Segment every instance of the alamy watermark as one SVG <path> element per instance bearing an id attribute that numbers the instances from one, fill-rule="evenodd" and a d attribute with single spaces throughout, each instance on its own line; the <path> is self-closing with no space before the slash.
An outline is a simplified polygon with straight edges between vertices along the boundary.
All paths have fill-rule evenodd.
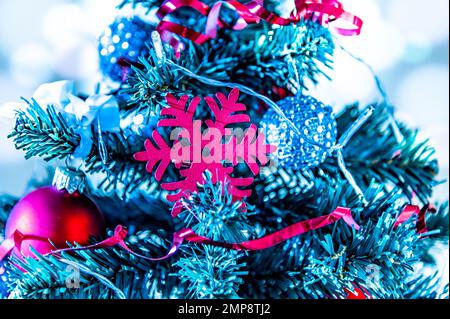
<path id="1" fill-rule="evenodd" d="M 208 127 L 202 131 L 202 121 L 195 120 L 191 129 L 179 128 L 173 129 L 170 134 L 170 140 L 175 141 L 170 151 L 170 159 L 174 164 L 191 163 L 197 164 L 201 163 L 210 164 L 230 164 L 235 165 L 240 163 L 257 164 L 257 161 L 264 165 L 272 161 L 266 156 L 276 150 L 275 146 L 266 144 L 265 134 L 264 130 L 253 125 L 246 129 L 238 128 L 227 128 L 221 129 L 214 127 Z"/>
<path id="2" fill-rule="evenodd" d="M 79 289 L 81 280 L 80 279 L 80 271 L 79 267 L 72 265 L 68 265 L 65 270 L 67 274 L 66 281 L 65 279 L 66 288 L 71 289 Z"/>

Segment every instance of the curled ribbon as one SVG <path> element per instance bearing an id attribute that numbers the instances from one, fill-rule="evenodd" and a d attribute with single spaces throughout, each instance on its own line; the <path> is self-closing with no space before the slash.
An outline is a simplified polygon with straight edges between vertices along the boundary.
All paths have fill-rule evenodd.
<path id="1" fill-rule="evenodd" d="M 121 247 L 131 254 L 143 259 L 153 261 L 162 261 L 167 259 L 177 253 L 184 241 L 198 244 L 211 245 L 241 251 L 255 251 L 267 249 L 300 235 L 310 231 L 319 229 L 332 224 L 342 219 L 347 225 L 359 230 L 360 226 L 356 223 L 351 214 L 351 209 L 339 207 L 330 214 L 300 222 L 268 235 L 261 238 L 240 243 L 227 243 L 215 241 L 198 235 L 191 229 L 187 228 L 179 231 L 174 234 L 171 248 L 165 257 L 157 258 L 150 258 L 137 253 L 130 249 L 125 242 L 128 232 L 125 227 L 120 225 L 116 227 L 113 235 L 105 240 L 96 244 L 82 247 L 69 248 L 52 251 L 45 256 L 59 254 L 63 252 L 69 252 L 87 250 L 103 249 L 117 246 Z M 394 225 L 394 229 L 408 220 L 415 215 L 419 216 L 416 226 L 418 235 L 428 232 L 425 222 L 427 212 L 436 212 L 436 208 L 429 204 L 421 209 L 417 206 L 407 205 L 399 215 Z M 48 239 L 32 235 L 24 235 L 20 231 L 16 230 L 11 237 L 7 238 L 0 246 L 0 262 L 9 255 L 14 248 L 20 251 L 23 242 L 27 240 L 35 240 L 48 241 Z"/>
<path id="2" fill-rule="evenodd" d="M 78 158 L 84 158 L 90 153 L 93 143 L 91 125 L 95 125 L 100 132 L 114 132 L 119 130 L 120 126 L 120 116 L 118 103 L 114 96 L 108 95 L 94 95 L 90 97 L 85 101 L 76 96 L 75 85 L 73 81 L 60 81 L 41 85 L 33 94 L 33 98 L 41 107 L 45 108 L 51 105 L 59 112 L 63 115 L 66 120 L 71 126 L 76 128 L 76 132 L 80 135 L 81 139 L 80 144 L 73 155 Z M 98 143 L 100 148 L 102 143 Z"/>
<path id="3" fill-rule="evenodd" d="M 436 213 L 436 208 L 430 204 L 426 204 L 421 210 L 418 206 L 409 205 L 405 207 L 405 208 L 398 217 L 394 225 L 394 229 L 399 228 L 397 227 L 409 220 L 412 216 L 419 216 L 416 224 L 416 230 L 418 234 L 423 234 L 428 232 L 428 229 L 426 225 L 426 214 L 429 212 Z"/>
<path id="4" fill-rule="evenodd" d="M 192 41 L 197 44 L 202 44 L 211 39 L 216 37 L 218 27 L 236 30 L 241 30 L 245 28 L 250 24 L 256 24 L 263 20 L 270 24 L 284 26 L 293 23 L 297 23 L 303 19 L 311 19 L 327 26 L 333 23 L 333 29 L 339 34 L 346 36 L 352 36 L 360 34 L 363 22 L 360 18 L 345 11 L 342 4 L 336 0 L 295 0 L 295 9 L 291 14 L 289 18 L 284 18 L 264 8 L 264 0 L 253 0 L 245 4 L 235 0 L 219 1 L 211 7 L 199 0 L 166 0 L 157 12 L 157 16 L 161 20 L 156 29 L 160 34 L 163 41 L 169 43 L 175 51 L 178 58 L 180 53 L 184 48 L 183 43 L 176 38 L 175 35 L 185 38 Z M 165 18 L 182 7 L 188 7 L 195 10 L 207 18 L 206 28 L 205 33 L 201 33 L 179 24 Z M 238 16 L 237 21 L 232 25 L 225 23 L 220 17 L 220 12 L 223 7 L 231 8 Z M 345 26 L 334 26 L 337 22 L 345 23 Z"/>
<path id="5" fill-rule="evenodd" d="M 160 261 L 165 260 L 177 253 L 184 241 L 198 244 L 211 245 L 241 251 L 255 251 L 267 249 L 307 232 L 321 228 L 332 224 L 342 219 L 347 225 L 359 230 L 359 226 L 354 220 L 351 214 L 351 209 L 339 207 L 330 214 L 300 222 L 268 235 L 261 238 L 240 243 L 225 243 L 212 240 L 198 235 L 191 229 L 182 229 L 174 234 L 172 246 L 167 255 L 160 258 L 150 258 L 139 254 L 130 249 L 125 242 L 127 231 L 125 227 L 118 225 L 114 231 L 114 235 L 99 243 L 88 246 L 63 249 L 52 251 L 46 255 L 52 255 L 59 254 L 63 252 L 70 252 L 84 250 L 102 249 L 117 246 L 121 247 L 131 254 L 143 259 L 153 261 Z M 20 249 L 23 241 L 28 239 L 41 240 L 47 240 L 40 237 L 23 235 L 17 230 L 11 237 L 4 241 L 0 247 L 0 261 L 4 259 L 14 248 Z"/>

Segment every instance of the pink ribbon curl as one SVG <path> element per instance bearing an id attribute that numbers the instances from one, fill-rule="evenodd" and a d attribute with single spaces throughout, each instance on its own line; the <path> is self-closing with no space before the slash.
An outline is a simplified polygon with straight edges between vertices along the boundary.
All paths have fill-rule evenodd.
<path id="1" fill-rule="evenodd" d="M 394 225 L 394 229 L 398 228 L 399 226 L 407 221 L 414 216 L 418 216 L 418 219 L 416 223 L 416 232 L 419 234 L 423 234 L 428 232 L 428 229 L 426 225 L 426 216 L 428 212 L 436 213 L 437 209 L 431 204 L 427 204 L 421 209 L 417 206 L 407 205 L 397 218 L 396 222 Z"/>
<path id="2" fill-rule="evenodd" d="M 137 253 L 130 249 L 125 242 L 128 232 L 126 228 L 120 225 L 116 227 L 113 235 L 105 240 L 92 245 L 80 247 L 62 249 L 56 250 L 46 254 L 45 256 L 59 254 L 64 252 L 68 252 L 101 249 L 117 246 L 121 247 L 131 254 L 143 259 L 151 261 L 162 261 L 167 259 L 177 253 L 181 246 L 186 241 L 192 243 L 215 246 L 240 251 L 255 251 L 264 250 L 310 231 L 319 229 L 337 222 L 342 219 L 348 226 L 352 227 L 356 230 L 361 229 L 352 217 L 350 208 L 339 207 L 330 214 L 299 222 L 275 232 L 260 238 L 239 243 L 227 243 L 216 241 L 197 235 L 192 229 L 186 228 L 174 233 L 172 246 L 167 254 L 160 258 L 150 258 Z M 398 216 L 394 225 L 394 229 L 409 220 L 412 216 L 417 215 L 418 219 L 416 226 L 417 233 L 422 234 L 428 232 L 425 221 L 427 212 L 436 212 L 436 208 L 429 203 L 421 209 L 417 206 L 407 205 Z M 6 239 L 0 246 L 0 262 L 15 248 L 20 252 L 23 241 L 30 240 L 37 240 L 48 241 L 48 239 L 33 235 L 25 235 L 16 230 L 11 237 Z"/>
<path id="3" fill-rule="evenodd" d="M 351 215 L 351 209 L 339 207 L 330 214 L 299 222 L 295 224 L 261 238 L 239 243 L 227 243 L 216 241 L 197 235 L 193 230 L 188 228 L 180 230 L 173 235 L 173 243 L 168 253 L 164 256 L 160 258 L 150 258 L 137 253 L 130 249 L 125 242 L 128 232 L 124 226 L 117 226 L 112 236 L 101 242 L 87 246 L 61 249 L 50 252 L 45 256 L 60 254 L 64 252 L 69 252 L 89 250 L 102 249 L 117 246 L 121 247 L 134 256 L 151 261 L 162 261 L 167 259 L 177 253 L 184 241 L 192 243 L 221 247 L 239 251 L 254 251 L 265 250 L 290 239 L 310 231 L 319 229 L 332 224 L 342 219 L 347 225 L 358 230 L 360 228 Z M 29 239 L 40 240 L 42 239 L 35 236 L 24 236 L 20 232 L 16 231 L 12 237 L 4 241 L 0 247 L 0 261 L 4 258 L 16 247 L 19 252 L 23 241 Z"/>
<path id="4" fill-rule="evenodd" d="M 176 52 L 177 58 L 184 47 L 183 43 L 176 36 L 182 37 L 192 41 L 197 44 L 202 44 L 211 39 L 216 37 L 218 27 L 236 30 L 242 30 L 251 24 L 256 24 L 263 20 L 270 24 L 285 26 L 293 23 L 297 23 L 303 19 L 312 19 L 335 30 L 338 34 L 346 36 L 354 36 L 360 34 L 363 22 L 360 18 L 344 10 L 343 6 L 338 0 L 295 0 L 295 10 L 291 14 L 289 18 L 284 18 L 264 8 L 264 0 L 253 0 L 245 4 L 243 4 L 236 0 L 219 1 L 211 7 L 199 0 L 166 0 L 156 13 L 161 20 L 156 29 L 160 34 L 163 41 L 170 44 Z M 166 19 L 169 15 L 184 7 L 188 7 L 195 10 L 207 18 L 206 28 L 205 33 L 200 33 L 189 28 Z M 224 6 L 235 11 L 238 16 L 237 20 L 233 25 L 229 25 L 220 18 L 220 14 L 221 10 Z M 335 26 L 338 22 L 345 24 L 344 26 Z"/>

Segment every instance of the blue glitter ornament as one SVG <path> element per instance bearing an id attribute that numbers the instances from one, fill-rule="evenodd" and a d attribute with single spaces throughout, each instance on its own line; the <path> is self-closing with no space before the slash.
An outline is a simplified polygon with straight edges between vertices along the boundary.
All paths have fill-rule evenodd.
<path id="1" fill-rule="evenodd" d="M 303 133 L 307 140 L 298 135 L 287 122 L 272 109 L 265 114 L 262 121 L 262 126 L 264 130 L 269 144 L 277 146 L 277 156 L 280 165 L 286 168 L 291 168 L 295 170 L 302 170 L 314 167 L 324 162 L 330 154 L 330 149 L 336 144 L 337 134 L 337 127 L 332 108 L 323 104 L 312 97 L 299 95 L 281 100 L 278 105 L 289 120 Z"/>
<path id="2" fill-rule="evenodd" d="M 154 31 L 154 27 L 138 18 L 118 17 L 104 32 L 100 38 L 98 51 L 100 58 L 100 67 L 103 74 L 116 82 L 125 82 L 131 65 L 132 64 L 138 62 L 139 58 L 148 54 L 148 50 L 147 43 L 151 43 L 151 32 Z"/>

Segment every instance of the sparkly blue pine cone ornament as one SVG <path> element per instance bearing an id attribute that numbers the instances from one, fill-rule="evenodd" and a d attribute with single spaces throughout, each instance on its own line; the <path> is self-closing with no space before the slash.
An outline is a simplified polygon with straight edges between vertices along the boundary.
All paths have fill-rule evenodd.
<path id="1" fill-rule="evenodd" d="M 287 117 L 306 137 L 310 141 L 314 142 L 314 145 L 307 141 L 296 133 L 283 118 L 278 115 L 271 107 L 264 116 L 262 122 L 262 126 L 267 137 L 268 143 L 277 146 L 277 157 L 280 165 L 286 168 L 291 168 L 295 170 L 302 170 L 311 168 L 323 163 L 330 154 L 330 148 L 336 144 L 337 134 L 337 127 L 332 108 L 323 104 L 312 97 L 299 95 L 281 100 L 278 105 Z"/>
<path id="2" fill-rule="evenodd" d="M 125 82 L 130 68 L 131 64 L 138 62 L 139 58 L 148 54 L 148 49 L 147 44 L 151 39 L 151 32 L 154 31 L 154 27 L 147 23 L 136 17 L 129 18 L 127 17 L 119 17 L 106 29 L 100 38 L 99 45 L 100 67 L 103 74 L 114 81 L 119 82 Z"/>

